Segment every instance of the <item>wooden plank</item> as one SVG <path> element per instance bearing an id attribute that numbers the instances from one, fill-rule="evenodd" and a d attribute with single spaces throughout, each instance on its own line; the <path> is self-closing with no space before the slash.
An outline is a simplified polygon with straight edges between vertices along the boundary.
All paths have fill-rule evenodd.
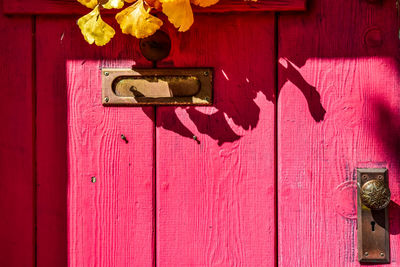
<path id="1" fill-rule="evenodd" d="M 37 22 L 38 124 L 38 180 L 40 185 L 38 193 L 38 266 L 151 266 L 153 262 L 154 241 L 153 202 L 153 142 L 154 128 L 152 108 L 117 108 L 103 107 L 101 103 L 101 67 L 117 67 L 126 68 L 135 64 L 140 67 L 150 67 L 148 63 L 137 53 L 138 44 L 134 39 L 123 37 L 114 39 L 112 46 L 99 48 L 86 44 L 77 27 L 71 27 L 74 23 L 73 19 L 57 19 L 40 17 Z M 121 133 L 126 136 L 128 144 L 121 137 Z M 96 177 L 96 182 L 92 181 L 92 177 Z"/>
<path id="2" fill-rule="evenodd" d="M 293 15 L 281 15 L 279 21 L 279 77 L 281 90 L 278 105 L 278 237 L 279 241 L 278 266 L 359 266 L 357 257 L 356 216 L 356 168 L 372 168 L 387 167 L 389 171 L 389 180 L 393 201 L 389 209 L 392 262 L 391 266 L 399 266 L 400 239 L 399 210 L 400 192 L 399 144 L 400 128 L 398 121 L 400 99 L 398 35 L 396 11 L 393 1 L 378 1 L 374 4 L 366 1 L 325 1 L 314 1 L 307 16 Z"/>
<path id="3" fill-rule="evenodd" d="M 177 34 L 173 28 L 169 31 L 174 45 L 170 56 L 161 66 L 188 67 L 214 67 L 214 106 L 185 108 L 173 107 L 157 107 L 156 155 L 157 199 L 157 235 L 157 266 L 270 266 L 274 264 L 275 253 L 274 194 L 274 35 L 274 25 L 273 14 L 211 16 L 198 16 L 197 21 L 192 30 L 184 34 Z"/>
<path id="4" fill-rule="evenodd" d="M 4 9 L 7 14 L 60 14 L 69 15 L 84 14 L 88 13 L 88 9 L 81 5 L 75 0 L 14 0 L 12 1 L 4 1 Z M 220 4 L 206 8 L 195 7 L 194 12 L 217 12 L 215 13 L 238 11 L 238 12 L 251 11 L 278 11 L 301 10 L 305 10 L 306 4 L 306 0 L 261 0 L 255 1 L 233 0 L 221 0 Z"/>
<path id="5" fill-rule="evenodd" d="M 0 225 L 0 266 L 32 266 L 34 262 L 34 200 L 33 161 L 33 127 L 32 120 L 33 116 L 32 95 L 32 18 L 6 18 L 0 9 L 0 41 L 1 45 L 0 62 L 0 72 L 2 76 L 0 83 L 2 102 L 0 106 L 0 119 L 1 123 L 0 138 L 0 212 L 1 216 Z"/>

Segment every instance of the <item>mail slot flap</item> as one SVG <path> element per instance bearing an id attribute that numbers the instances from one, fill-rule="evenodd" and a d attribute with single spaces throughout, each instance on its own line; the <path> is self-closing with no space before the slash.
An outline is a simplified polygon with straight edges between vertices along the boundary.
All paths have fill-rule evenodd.
<path id="1" fill-rule="evenodd" d="M 122 76 L 115 79 L 113 83 L 113 91 L 117 96 L 126 97 L 150 97 L 154 98 L 163 97 L 185 97 L 195 96 L 199 91 L 201 87 L 199 79 L 195 76 L 191 75 L 185 76 L 173 76 L 169 75 L 167 76 Z"/>
<path id="2" fill-rule="evenodd" d="M 201 68 L 197 69 L 137 69 L 133 70 L 121 69 L 102 69 L 102 89 L 103 105 L 130 105 L 134 106 L 141 105 L 210 105 L 212 102 L 212 80 L 213 72 L 211 68 Z"/>

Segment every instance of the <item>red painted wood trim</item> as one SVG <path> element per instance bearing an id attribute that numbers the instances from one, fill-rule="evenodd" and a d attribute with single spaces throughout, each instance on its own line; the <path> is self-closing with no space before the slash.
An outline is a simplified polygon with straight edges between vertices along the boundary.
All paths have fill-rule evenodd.
<path id="1" fill-rule="evenodd" d="M 84 7 L 78 2 L 74 0 L 15 0 L 11 1 L 3 1 L 5 14 L 61 14 L 65 15 L 84 14 L 88 13 L 88 9 Z M 214 6 L 207 8 L 203 8 L 195 7 L 194 12 L 214 12 L 219 13 L 237 11 L 237 12 L 258 11 L 294 11 L 305 10 L 305 6 L 306 0 L 258 0 L 257 2 L 240 0 L 221 0 L 221 2 Z"/>
<path id="2" fill-rule="evenodd" d="M 101 103 L 101 67 L 128 68 L 135 64 L 139 67 L 148 67 L 152 66 L 139 54 L 137 40 L 123 35 L 116 36 L 111 45 L 102 48 L 91 46 L 84 41 L 72 18 L 58 18 L 38 17 L 37 22 L 37 122 L 38 176 L 39 187 L 38 196 L 38 266 L 152 266 L 154 259 L 154 234 L 153 183 L 154 153 L 153 149 L 154 135 L 153 108 L 103 107 Z M 128 143 L 121 139 L 121 133 L 127 137 Z M 91 176 L 96 177 L 96 183 L 91 182 Z"/>
<path id="3" fill-rule="evenodd" d="M 273 266 L 275 257 L 274 235 L 275 231 L 274 184 L 274 14 L 240 14 L 226 15 L 223 20 L 219 16 L 199 15 L 192 28 L 188 33 L 178 34 L 175 29 L 169 29 L 173 45 L 171 54 L 160 66 L 188 67 L 199 66 L 214 66 L 214 105 L 210 107 L 157 107 L 157 120 L 157 173 L 157 266 L 163 267 L 178 266 Z"/>
<path id="4" fill-rule="evenodd" d="M 0 41 L 1 45 L 0 62 L 0 93 L 2 101 L 0 108 L 0 119 L 1 123 L 0 136 L 0 212 L 1 216 L 0 223 L 0 265 L 19 267 L 34 265 L 35 246 L 34 229 L 34 208 L 33 149 L 34 144 L 33 139 L 34 127 L 32 121 L 33 116 L 32 63 L 32 18 L 6 18 L 0 10 Z"/>

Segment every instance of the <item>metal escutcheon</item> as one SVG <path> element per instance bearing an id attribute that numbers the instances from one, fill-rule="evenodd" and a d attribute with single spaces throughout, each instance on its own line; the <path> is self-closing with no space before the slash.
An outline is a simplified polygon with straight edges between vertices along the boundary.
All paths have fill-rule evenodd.
<path id="1" fill-rule="evenodd" d="M 386 168 L 376 168 L 374 169 L 357 169 L 358 177 L 357 181 L 358 185 L 357 215 L 358 219 L 357 236 L 358 234 L 358 258 L 361 263 L 389 263 L 390 259 L 389 220 L 388 213 L 391 194 L 388 185 L 388 173 Z"/>

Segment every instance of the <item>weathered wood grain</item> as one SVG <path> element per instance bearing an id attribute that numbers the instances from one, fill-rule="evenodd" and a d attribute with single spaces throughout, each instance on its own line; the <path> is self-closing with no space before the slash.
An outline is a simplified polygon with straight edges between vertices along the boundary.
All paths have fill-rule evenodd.
<path id="1" fill-rule="evenodd" d="M 101 67 L 114 67 L 129 68 L 134 64 L 145 67 L 150 66 L 137 52 L 138 43 L 135 39 L 122 36 L 115 38 L 112 45 L 100 48 L 92 47 L 86 44 L 72 19 L 41 18 L 37 22 L 37 84 L 38 98 L 37 135 L 38 153 L 38 181 L 40 185 L 38 195 L 38 266 L 151 266 L 154 260 L 153 180 L 154 128 L 152 108 L 137 108 L 103 107 L 101 103 Z M 121 137 L 121 133 L 126 136 L 128 144 Z"/>
<path id="2" fill-rule="evenodd" d="M 15 0 L 11 1 L 4 1 L 4 9 L 7 14 L 62 14 L 66 15 L 77 14 L 84 14 L 88 13 L 88 9 L 81 5 L 75 0 Z M 194 12 L 214 12 L 216 13 L 238 11 L 240 12 L 245 11 L 275 11 L 305 10 L 306 4 L 306 0 L 260 0 L 256 1 L 234 0 L 222 0 L 217 5 L 206 8 L 194 7 Z"/>
<path id="3" fill-rule="evenodd" d="M 173 44 L 171 55 L 159 66 L 190 67 L 214 67 L 214 106 L 185 108 L 175 107 L 157 107 L 156 155 L 157 199 L 157 235 L 157 266 L 273 266 L 275 257 L 274 235 L 275 231 L 274 214 L 274 22 L 273 14 L 198 16 L 194 26 L 189 32 L 178 35 L 174 29 L 169 29 Z"/>
<path id="4" fill-rule="evenodd" d="M 314 1 L 306 15 L 282 15 L 279 19 L 279 77 L 281 90 L 278 103 L 278 242 L 279 247 L 278 266 L 359 266 L 357 257 L 356 220 L 356 167 L 388 167 L 389 178 L 393 201 L 390 207 L 390 223 L 392 266 L 399 266 L 400 227 L 399 222 L 400 183 L 399 174 L 400 129 L 398 121 L 400 117 L 399 52 L 395 1 L 378 1 L 374 4 L 363 1 Z"/>
<path id="5" fill-rule="evenodd" d="M 0 62 L 0 87 L 2 102 L 0 106 L 0 119 L 1 123 L 0 138 L 0 212 L 1 216 L 0 225 L 0 266 L 32 266 L 34 262 L 34 209 L 33 146 L 33 128 L 32 120 L 33 116 L 32 95 L 32 18 L 6 18 L 0 9 L 0 41 L 1 45 Z"/>

